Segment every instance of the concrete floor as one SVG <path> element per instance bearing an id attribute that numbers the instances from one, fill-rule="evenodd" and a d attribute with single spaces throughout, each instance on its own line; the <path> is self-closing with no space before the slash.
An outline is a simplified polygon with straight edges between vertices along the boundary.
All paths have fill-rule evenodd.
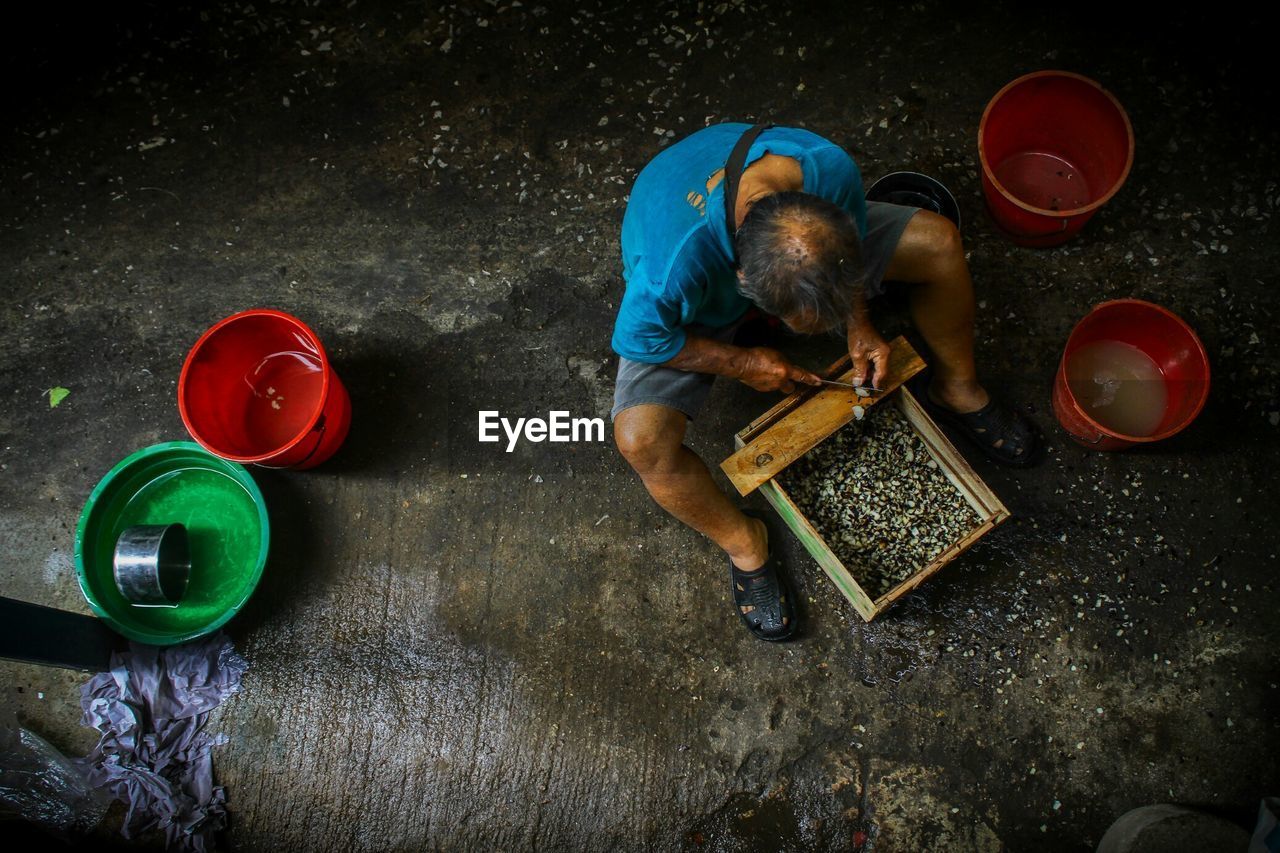
<path id="1" fill-rule="evenodd" d="M 844 850 L 863 840 L 874 850 L 1090 850 L 1117 815 L 1149 802 L 1199 803 L 1245 823 L 1278 785 L 1275 466 L 1280 462 L 1276 119 L 1257 115 L 1253 74 L 1268 61 L 1256 24 L 1100 22 L 1109 7 L 1087 5 L 1039 17 L 990 4 L 955 19 L 948 4 L 830 5 L 802 15 L 783 3 L 538 5 L 530 0 L 397 5 L 356 3 L 220 3 L 204 11 L 155 2 L 87 21 L 54 7 L 9 58 L 8 126 L 0 138 L 0 384 L 0 593 L 86 613 L 71 562 L 72 531 L 87 492 L 115 461 L 142 445 L 186 437 L 174 403 L 178 369 L 193 340 L 219 317 L 258 304 L 296 312 L 319 331 L 354 399 L 355 423 L 341 454 L 312 473 L 254 471 L 270 501 L 274 550 L 260 589 L 229 630 L 252 666 L 243 690 L 214 720 L 232 739 L 214 752 L 217 775 L 230 789 L 229 849 Z M 610 445 L 524 445 L 512 455 L 474 440 L 477 408 L 530 417 L 554 408 L 604 416 L 612 393 L 611 320 L 622 292 L 617 229 L 635 171 L 672 139 L 716 120 L 746 118 L 809 126 L 847 145 L 869 180 L 901 167 L 933 173 L 956 190 L 980 301 L 979 350 L 986 381 L 1029 408 L 1048 436 L 1048 461 L 1025 473 L 974 464 L 1016 516 L 881 620 L 867 627 L 792 539 L 784 545 L 804 604 L 804 636 L 780 647 L 751 640 L 731 611 L 722 556 L 656 509 Z M 1128 107 L 1138 142 L 1130 181 L 1074 242 L 1049 252 L 1015 248 L 994 234 L 980 198 L 975 133 L 986 100 L 1016 75 L 1051 66 L 1096 77 Z M 1101 456 L 1070 443 L 1049 412 L 1048 389 L 1066 333 L 1092 303 L 1125 295 L 1166 304 L 1197 327 L 1214 361 L 1211 403 L 1185 434 L 1149 450 Z M 87 750 L 91 732 L 78 726 L 77 674 L 4 662 L 2 704 L 70 754 Z M 774 399 L 720 382 L 690 444 L 712 461 L 731 451 L 731 435 Z M 826 339 L 800 351 L 813 367 L 834 359 L 840 344 Z M 55 410 L 41 394 L 59 384 L 72 392 Z M 878 314 L 887 333 L 903 326 L 892 304 Z"/>

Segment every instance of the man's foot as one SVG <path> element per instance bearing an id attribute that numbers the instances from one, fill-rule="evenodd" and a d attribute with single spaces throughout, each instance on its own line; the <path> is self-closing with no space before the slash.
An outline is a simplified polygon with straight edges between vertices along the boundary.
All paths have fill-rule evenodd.
<path id="1" fill-rule="evenodd" d="M 929 401 L 959 414 L 965 414 L 979 410 L 990 402 L 990 395 L 976 380 L 961 382 L 942 383 L 935 377 L 927 384 L 927 392 Z"/>
<path id="2" fill-rule="evenodd" d="M 1039 431 L 1031 421 L 1010 407 L 997 402 L 976 382 L 959 385 L 941 385 L 935 381 L 924 385 L 923 402 L 936 419 L 958 428 L 968 441 L 994 462 L 1015 467 L 1027 467 L 1038 461 L 1042 444 Z"/>
<path id="3" fill-rule="evenodd" d="M 764 565 L 769 556 L 768 529 L 764 521 L 752 511 L 747 510 L 742 513 L 746 516 L 748 524 L 748 533 L 742 540 L 741 547 L 729 550 L 732 565 L 740 570 L 753 571 Z"/>
<path id="4" fill-rule="evenodd" d="M 766 532 L 766 558 L 760 566 L 752 571 L 743 570 L 730 559 L 731 587 L 734 602 L 738 609 L 740 618 L 749 631 L 758 638 L 768 641 L 782 641 L 791 637 L 795 629 L 794 598 L 778 561 L 768 549 Z M 749 518 L 764 526 L 763 519 L 753 511 L 745 511 Z"/>

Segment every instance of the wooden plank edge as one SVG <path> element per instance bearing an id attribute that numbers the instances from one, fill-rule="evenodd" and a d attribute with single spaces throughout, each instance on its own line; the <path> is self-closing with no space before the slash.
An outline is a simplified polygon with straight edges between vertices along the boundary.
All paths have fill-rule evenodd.
<path id="1" fill-rule="evenodd" d="M 868 622 L 874 617 L 874 606 L 869 595 L 861 587 L 853 576 L 829 547 L 821 536 L 777 481 L 772 479 L 760 486 L 760 491 L 828 578 L 837 588 L 863 619 Z M 735 445 L 740 448 L 746 443 L 739 433 L 735 438 Z M 788 518 L 788 511 L 795 517 L 795 527 Z"/>
<path id="2" fill-rule="evenodd" d="M 803 386 L 754 420 L 735 435 L 744 442 L 737 447 L 751 441 L 767 428 L 814 395 L 821 389 L 810 386 Z M 828 378 L 848 369 L 851 359 L 847 352 L 818 375 Z"/>
<path id="3" fill-rule="evenodd" d="M 823 571 L 865 621 L 869 622 L 875 617 L 875 607 L 870 596 L 859 584 L 792 500 L 776 480 L 771 480 L 761 486 L 761 492 Z M 789 511 L 800 529 L 796 529 L 788 518 Z"/>
<path id="4" fill-rule="evenodd" d="M 909 390 L 904 389 L 898 400 L 900 410 L 920 437 L 932 457 L 944 474 L 979 517 L 985 520 L 992 514 L 993 508 L 985 497 L 973 487 L 973 480 L 981 481 L 924 408 Z"/>
<path id="5" fill-rule="evenodd" d="M 980 517 L 987 521 L 1003 512 L 1007 518 L 1008 510 L 959 452 L 909 390 L 904 387 L 899 389 L 901 396 L 899 401 L 900 409 L 924 441 L 925 446 L 944 473 Z"/>
<path id="6" fill-rule="evenodd" d="M 996 526 L 997 522 L 987 520 L 980 523 L 975 529 L 939 554 L 930 564 L 887 592 L 875 601 L 876 615 L 884 612 L 904 596 L 958 557 Z"/>

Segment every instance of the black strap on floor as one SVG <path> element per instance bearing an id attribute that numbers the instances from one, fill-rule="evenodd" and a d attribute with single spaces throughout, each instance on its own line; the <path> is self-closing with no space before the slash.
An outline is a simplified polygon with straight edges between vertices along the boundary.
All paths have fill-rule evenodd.
<path id="1" fill-rule="evenodd" d="M 124 641 L 97 618 L 0 596 L 0 658 L 95 672 L 109 670 L 112 651 L 124 647 Z"/>
<path id="2" fill-rule="evenodd" d="M 751 146 L 763 131 L 774 126 L 769 124 L 757 124 L 752 126 L 741 135 L 733 148 L 725 167 L 724 180 L 725 220 L 730 239 L 731 248 L 734 243 L 733 239 L 737 229 L 735 219 L 736 202 L 740 181 L 747 155 Z M 736 265 L 736 247 L 734 260 Z"/>

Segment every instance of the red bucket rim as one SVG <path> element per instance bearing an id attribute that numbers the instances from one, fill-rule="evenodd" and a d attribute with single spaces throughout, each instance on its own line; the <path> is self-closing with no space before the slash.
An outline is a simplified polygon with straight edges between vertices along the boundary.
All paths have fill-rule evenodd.
<path id="1" fill-rule="evenodd" d="M 1201 395 L 1193 409 L 1179 424 L 1149 436 L 1134 436 L 1112 430 L 1093 419 L 1079 404 L 1071 390 L 1065 372 L 1068 351 L 1075 336 L 1082 325 L 1097 311 L 1114 306 L 1133 305 L 1153 309 L 1178 325 L 1187 333 L 1201 357 L 1205 369 L 1204 384 L 1207 390 L 1211 377 L 1211 368 L 1207 352 L 1198 336 L 1188 323 L 1176 314 L 1163 306 L 1144 300 L 1132 297 L 1105 301 L 1094 306 L 1074 325 L 1068 337 L 1058 369 L 1059 378 L 1074 407 L 1089 425 L 1102 435 L 1132 443 L 1150 443 L 1168 438 L 1184 429 L 1197 418 L 1207 401 L 1207 391 Z"/>
<path id="2" fill-rule="evenodd" d="M 1135 148 L 1135 138 L 1128 114 L 1115 96 L 1096 81 L 1078 73 L 1062 70 L 1041 70 L 1021 76 L 1002 87 L 988 103 L 983 113 L 978 131 L 978 151 L 983 173 L 1003 198 L 1021 209 L 1034 214 L 1059 219 L 1066 219 L 1088 213 L 1102 206 L 1116 194 L 1126 181 L 1133 165 Z M 1036 207 L 1023 201 L 1008 191 L 997 178 L 986 154 L 985 133 L 992 108 L 1013 88 L 1027 81 L 1044 77 L 1056 77 L 1073 79 L 1094 86 L 1110 101 L 1121 117 L 1126 131 L 1128 151 L 1124 167 L 1119 177 L 1104 195 L 1087 205 L 1069 210 L 1052 210 Z"/>
<path id="3" fill-rule="evenodd" d="M 179 411 L 185 427 L 192 438 L 208 451 L 224 459 L 243 464 L 250 464 L 269 460 L 293 449 L 312 433 L 323 414 L 329 391 L 331 370 L 327 353 L 315 332 L 301 320 L 295 316 L 276 309 L 264 308 L 252 308 L 234 314 L 220 320 L 203 333 L 189 351 L 181 371 L 178 386 Z M 246 456 L 227 453 L 211 445 L 198 433 L 189 417 L 186 406 L 185 388 L 191 366 L 195 355 L 210 338 L 222 328 L 232 323 L 250 317 L 270 317 L 284 320 L 294 325 L 309 338 L 321 360 L 322 384 L 314 412 L 297 436 L 285 444 L 266 453 Z"/>

